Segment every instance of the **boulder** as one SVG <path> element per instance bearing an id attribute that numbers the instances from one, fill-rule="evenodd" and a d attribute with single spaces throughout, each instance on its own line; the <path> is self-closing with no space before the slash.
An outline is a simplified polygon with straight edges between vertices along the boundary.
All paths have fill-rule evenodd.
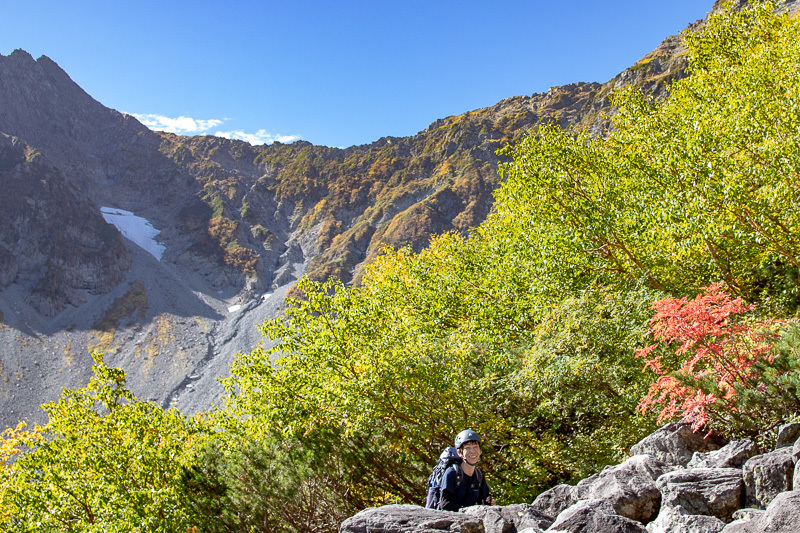
<path id="1" fill-rule="evenodd" d="M 765 532 L 776 533 L 797 533 L 800 529 L 800 491 L 790 491 L 778 494 L 769 505 L 766 510 L 760 513 L 755 513 L 751 519 L 745 518 L 729 523 L 721 533 L 761 533 Z"/>
<path id="2" fill-rule="evenodd" d="M 685 466 L 692 458 L 694 452 L 705 452 L 717 450 L 725 443 L 715 436 L 704 437 L 702 433 L 693 432 L 690 424 L 685 422 L 673 422 L 664 426 L 633 446 L 630 451 L 632 455 L 648 454 L 669 465 Z"/>
<path id="3" fill-rule="evenodd" d="M 779 493 L 791 490 L 794 472 L 794 463 L 792 459 L 792 448 L 784 447 L 769 453 L 755 456 L 747 461 L 743 467 L 743 475 L 746 497 L 744 506 L 749 507 L 765 508 Z"/>
<path id="4" fill-rule="evenodd" d="M 619 465 L 605 467 L 601 473 L 579 482 L 572 493 L 578 500 L 587 499 L 600 499 L 608 501 L 618 515 L 645 523 L 651 521 L 658 513 L 662 494 L 654 481 L 667 470 L 667 465 L 649 455 L 637 455 Z"/>
<path id="5" fill-rule="evenodd" d="M 646 529 L 648 533 L 717 533 L 723 530 L 725 523 L 718 518 L 712 516 L 702 515 L 694 515 L 687 513 L 687 511 L 680 507 L 662 507 L 661 511 L 658 516 L 654 521 L 647 525 Z"/>
<path id="6" fill-rule="evenodd" d="M 800 423 L 790 423 L 782 425 L 779 429 L 779 431 L 775 449 L 793 446 L 798 439 L 800 439 Z"/>
<path id="7" fill-rule="evenodd" d="M 735 511 L 732 516 L 732 520 L 751 520 L 760 518 L 766 511 L 761 509 L 745 508 Z"/>
<path id="8" fill-rule="evenodd" d="M 730 442 L 719 450 L 708 452 L 695 452 L 687 465 L 687 468 L 741 468 L 746 461 L 757 454 L 757 448 L 755 444 L 748 439 L 743 439 Z"/>
<path id="9" fill-rule="evenodd" d="M 591 499 L 580 501 L 560 513 L 547 532 L 590 533 L 646 533 L 644 527 L 638 522 L 616 514 L 610 502 L 598 499 Z"/>
<path id="10" fill-rule="evenodd" d="M 800 462 L 796 462 L 793 477 L 792 489 L 796 490 L 800 490 Z"/>
<path id="11" fill-rule="evenodd" d="M 667 473 L 658 478 L 656 484 L 662 495 L 661 508 L 674 507 L 681 507 L 687 514 L 696 515 L 707 515 L 716 517 L 726 521 L 730 520 L 733 513 L 741 507 L 744 489 L 742 478 L 742 470 L 734 468 L 699 468 L 693 469 L 679 470 Z"/>
<path id="12" fill-rule="evenodd" d="M 767 508 L 765 513 L 758 520 L 759 531 L 768 531 L 771 533 L 787 533 L 792 532 L 796 533 L 800 528 L 800 491 L 791 491 L 779 494 L 774 498 Z"/>
<path id="13" fill-rule="evenodd" d="M 559 484 L 540 494 L 532 503 L 532 507 L 536 510 L 553 517 L 557 516 L 564 510 L 578 501 L 574 494 L 574 487 L 566 484 Z"/>
<path id="14" fill-rule="evenodd" d="M 794 444 L 792 450 L 792 456 L 793 460 L 795 463 L 800 462 L 800 439 L 798 439 Z"/>
<path id="15" fill-rule="evenodd" d="M 514 524 L 503 517 L 500 507 L 492 506 L 486 506 L 483 505 L 464 508 L 460 510 L 461 513 L 482 522 L 485 533 L 512 533 L 517 532 Z M 536 531 L 542 531 L 540 527 L 533 530 Z"/>
<path id="16" fill-rule="evenodd" d="M 534 526 L 543 530 L 549 528 L 554 521 L 554 517 L 536 509 L 532 505 L 526 504 L 518 504 L 501 507 L 502 516 L 507 520 L 513 523 L 518 532 Z"/>
<path id="17" fill-rule="evenodd" d="M 461 513 L 481 521 L 486 533 L 513 533 L 525 530 L 532 532 L 542 532 L 554 522 L 552 517 L 536 510 L 530 504 L 516 504 L 503 507 L 497 506 L 474 506 L 461 509 Z"/>
<path id="18" fill-rule="evenodd" d="M 413 505 L 388 505 L 384 506 L 366 509 L 345 520 L 340 527 L 340 533 L 373 533 L 379 531 L 383 533 L 433 533 L 439 531 L 443 531 L 463 533 L 482 533 L 484 525 L 481 520 L 465 514 L 431 509 Z"/>

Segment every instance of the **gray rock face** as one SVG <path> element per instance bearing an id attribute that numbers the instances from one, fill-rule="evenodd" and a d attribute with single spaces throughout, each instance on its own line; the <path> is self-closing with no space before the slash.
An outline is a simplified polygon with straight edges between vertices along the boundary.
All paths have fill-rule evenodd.
<path id="1" fill-rule="evenodd" d="M 792 448 L 784 447 L 769 453 L 756 456 L 748 460 L 743 467 L 743 474 L 746 496 L 745 503 L 746 507 L 756 507 L 765 508 L 779 493 L 791 490 L 794 472 L 794 462 L 792 458 Z"/>
<path id="2" fill-rule="evenodd" d="M 732 516 L 732 520 L 743 520 L 747 521 L 760 518 L 766 511 L 761 509 L 746 508 L 735 511 Z"/>
<path id="3" fill-rule="evenodd" d="M 798 439 L 794 444 L 792 448 L 792 458 L 795 463 L 797 463 L 800 459 L 800 439 Z"/>
<path id="4" fill-rule="evenodd" d="M 765 513 L 758 521 L 759 531 L 768 531 L 772 533 L 782 533 L 797 532 L 800 528 L 800 491 L 791 491 L 777 495 L 769 505 Z"/>
<path id="5" fill-rule="evenodd" d="M 533 527 L 540 528 L 543 530 L 549 528 L 554 521 L 554 517 L 535 509 L 532 505 L 526 504 L 517 504 L 501 508 L 501 515 L 508 521 L 514 524 L 517 531 L 521 531 Z"/>
<path id="6" fill-rule="evenodd" d="M 657 518 L 646 527 L 648 533 L 717 533 L 723 530 L 725 523 L 714 516 L 688 514 L 685 510 L 680 507 L 663 507 Z"/>
<path id="7" fill-rule="evenodd" d="M 439 531 L 446 531 L 456 533 L 481 533 L 484 526 L 481 520 L 466 514 L 435 510 L 412 505 L 388 505 L 382 507 L 370 508 L 360 512 L 344 521 L 340 528 L 340 533 L 431 533 Z"/>
<path id="8" fill-rule="evenodd" d="M 559 484 L 546 491 L 541 494 L 533 501 L 532 506 L 535 509 L 551 516 L 557 516 L 564 510 L 578 501 L 573 494 L 574 486 L 563 484 Z"/>
<path id="9" fill-rule="evenodd" d="M 529 533 L 545 531 L 553 522 L 553 518 L 532 508 L 530 504 L 517 504 L 503 507 L 497 506 L 472 506 L 459 511 L 470 517 L 481 521 L 486 533 L 513 533 L 525 530 Z"/>
<path id="10" fill-rule="evenodd" d="M 680 508 L 687 514 L 694 515 L 707 515 L 716 517 L 726 521 L 730 520 L 733 513 L 741 507 L 743 496 L 743 490 L 742 471 L 734 468 L 723 468 L 719 469 L 705 468 L 672 471 L 661 476 L 656 483 L 662 494 L 662 509 L 671 507 Z"/>
<path id="11" fill-rule="evenodd" d="M 795 463 L 795 468 L 794 470 L 792 488 L 796 490 L 800 490 L 800 462 Z"/>
<path id="12" fill-rule="evenodd" d="M 692 458 L 686 466 L 689 468 L 741 468 L 747 460 L 756 455 L 757 451 L 756 445 L 748 439 L 741 439 L 743 440 L 732 441 L 719 450 L 708 452 L 695 452 Z"/>
<path id="13" fill-rule="evenodd" d="M 608 501 L 612 505 L 615 512 L 622 516 L 645 523 L 653 519 L 658 513 L 661 497 L 661 493 L 655 483 L 655 479 L 665 472 L 667 466 L 650 455 L 637 455 L 619 465 L 607 467 L 599 474 L 586 479 L 576 485 L 574 492 L 577 499 L 600 499 Z"/>
<path id="14" fill-rule="evenodd" d="M 485 533 L 512 533 L 516 531 L 513 523 L 505 519 L 499 507 L 487 506 L 474 506 L 460 510 L 463 514 L 481 522 Z M 540 532 L 540 528 L 536 528 Z"/>
<path id="15" fill-rule="evenodd" d="M 646 533 L 645 529 L 639 522 L 617 515 L 611 503 L 605 500 L 591 499 L 582 500 L 565 510 L 558 516 L 553 524 L 547 531 L 552 532 L 591 533 Z"/>
<path id="16" fill-rule="evenodd" d="M 693 432 L 690 424 L 683 422 L 675 422 L 666 425 L 633 446 L 630 451 L 632 455 L 648 454 L 669 465 L 686 466 L 695 452 L 707 452 L 717 450 L 723 445 L 717 438 L 712 436 L 704 438 L 703 434 Z"/>
<path id="17" fill-rule="evenodd" d="M 776 449 L 793 446 L 796 441 L 800 438 L 800 423 L 791 423 L 780 426 L 779 432 L 775 448 Z"/>
<path id="18" fill-rule="evenodd" d="M 800 529 L 800 491 L 788 491 L 776 496 L 764 512 L 755 514 L 751 519 L 744 518 L 731 523 L 723 529 L 721 533 L 797 533 Z"/>

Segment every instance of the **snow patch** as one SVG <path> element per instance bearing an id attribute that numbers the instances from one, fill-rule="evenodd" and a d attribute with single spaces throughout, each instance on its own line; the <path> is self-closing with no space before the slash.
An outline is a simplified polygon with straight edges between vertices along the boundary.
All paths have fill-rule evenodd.
<path id="1" fill-rule="evenodd" d="M 231 313 L 241 310 L 243 306 L 238 304 L 236 305 L 235 305 L 228 307 L 228 312 Z"/>
<path id="2" fill-rule="evenodd" d="M 155 241 L 155 237 L 160 233 L 160 230 L 155 229 L 150 222 L 143 218 L 135 215 L 131 212 L 115 208 L 107 207 L 101 207 L 101 213 L 106 222 L 112 224 L 127 238 L 142 248 L 160 261 L 165 250 L 165 246 L 160 244 Z"/>
<path id="3" fill-rule="evenodd" d="M 261 300 L 262 302 L 267 300 L 273 293 L 272 291 L 264 293 L 261 296 Z"/>

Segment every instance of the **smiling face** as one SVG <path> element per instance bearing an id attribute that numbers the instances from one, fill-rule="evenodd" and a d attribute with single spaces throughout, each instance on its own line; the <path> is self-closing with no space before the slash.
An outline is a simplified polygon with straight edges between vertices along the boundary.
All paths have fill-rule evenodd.
<path id="1" fill-rule="evenodd" d="M 470 441 L 463 444 L 458 450 L 458 454 L 463 458 L 470 464 L 474 465 L 478 463 L 480 459 L 481 455 L 481 448 L 479 444 L 475 441 Z"/>

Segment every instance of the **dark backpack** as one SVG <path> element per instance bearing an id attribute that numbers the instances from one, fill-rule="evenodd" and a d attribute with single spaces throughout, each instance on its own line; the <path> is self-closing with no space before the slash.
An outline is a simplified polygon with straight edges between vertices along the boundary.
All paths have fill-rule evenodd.
<path id="1" fill-rule="evenodd" d="M 448 447 L 441 453 L 437 463 L 429 477 L 427 488 L 426 508 L 438 509 L 440 501 L 442 480 L 447 469 L 454 465 L 457 473 L 457 486 L 461 486 L 464 476 L 463 472 L 460 466 L 462 462 L 462 458 L 457 453 L 456 447 Z M 475 471 L 477 475 L 473 476 L 473 483 L 480 487 L 482 480 L 482 473 L 477 467 Z"/>

